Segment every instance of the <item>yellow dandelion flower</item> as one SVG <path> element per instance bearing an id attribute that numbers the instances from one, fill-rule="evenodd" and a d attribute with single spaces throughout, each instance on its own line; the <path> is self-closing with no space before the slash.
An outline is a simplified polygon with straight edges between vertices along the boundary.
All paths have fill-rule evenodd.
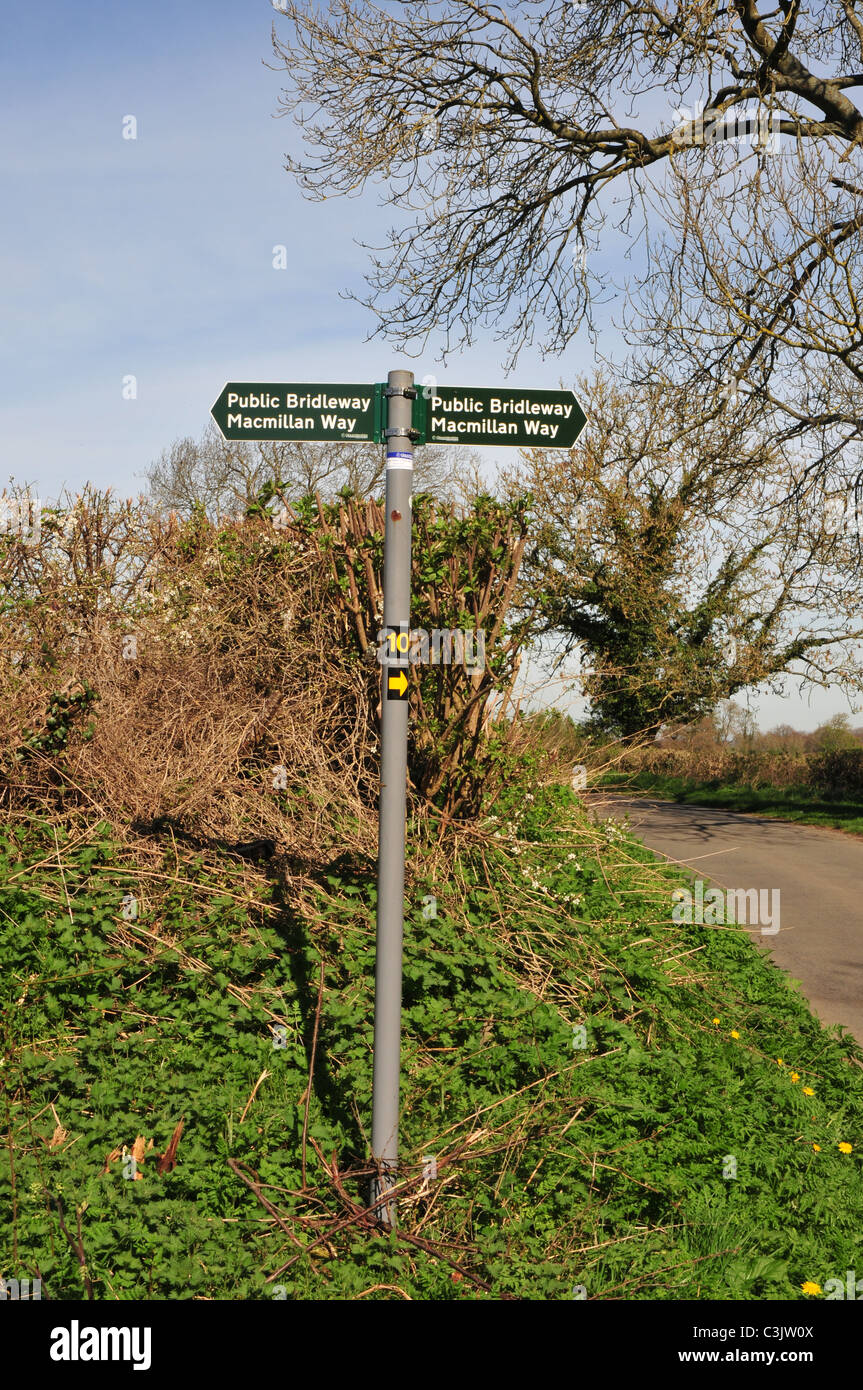
<path id="1" fill-rule="evenodd" d="M 730 1036 L 735 1039 L 739 1039 L 740 1035 L 737 1030 L 730 1030 Z"/>
<path id="2" fill-rule="evenodd" d="M 813 1143 L 812 1147 L 815 1152 L 819 1152 L 821 1151 L 821 1147 L 818 1143 Z"/>
<path id="3" fill-rule="evenodd" d="M 783 1066 L 785 1065 L 783 1060 L 781 1057 L 776 1059 L 778 1065 Z"/>
<path id="4" fill-rule="evenodd" d="M 796 1084 L 800 1079 L 799 1074 L 795 1072 L 790 1072 L 790 1078 L 791 1082 Z"/>
<path id="5" fill-rule="evenodd" d="M 813 1096 L 814 1092 L 813 1088 L 809 1087 L 803 1087 L 803 1094 L 807 1096 Z"/>
<path id="6" fill-rule="evenodd" d="M 815 1282 L 806 1280 L 801 1286 L 801 1288 L 804 1293 L 813 1295 L 822 1293 L 821 1286 Z"/>
<path id="7" fill-rule="evenodd" d="M 719 1017 L 715 1017 L 711 1020 L 714 1025 L 718 1025 L 721 1021 Z"/>
<path id="8" fill-rule="evenodd" d="M 840 1142 L 838 1145 L 839 1151 L 843 1153 L 852 1153 L 852 1144 L 845 1142 Z"/>

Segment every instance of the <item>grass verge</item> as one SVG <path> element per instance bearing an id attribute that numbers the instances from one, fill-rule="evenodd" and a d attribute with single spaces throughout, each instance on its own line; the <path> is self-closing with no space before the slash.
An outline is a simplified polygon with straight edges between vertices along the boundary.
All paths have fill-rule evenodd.
<path id="1" fill-rule="evenodd" d="M 857 835 L 863 835 L 863 804 L 853 800 L 823 799 L 810 787 L 755 787 L 744 785 L 721 786 L 714 783 L 701 783 L 681 777 L 663 776 L 648 772 L 634 773 L 622 781 L 618 771 L 601 776 L 598 783 L 601 788 L 634 794 L 643 793 L 659 799 L 673 800 L 681 803 L 716 807 L 801 823 L 831 827 Z"/>

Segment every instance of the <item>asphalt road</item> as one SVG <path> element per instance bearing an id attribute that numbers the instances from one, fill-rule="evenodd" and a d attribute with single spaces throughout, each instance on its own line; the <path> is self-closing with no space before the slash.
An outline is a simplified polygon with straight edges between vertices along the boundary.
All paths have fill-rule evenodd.
<path id="1" fill-rule="evenodd" d="M 597 815 L 623 817 L 628 813 L 632 830 L 658 855 L 693 868 L 701 878 L 723 888 L 780 889 L 780 930 L 774 935 L 762 935 L 756 926 L 751 939 L 770 951 L 777 964 L 799 980 L 813 1010 L 823 1022 L 844 1024 L 863 1044 L 863 840 L 838 831 L 660 800 L 591 796 L 591 808 Z"/>

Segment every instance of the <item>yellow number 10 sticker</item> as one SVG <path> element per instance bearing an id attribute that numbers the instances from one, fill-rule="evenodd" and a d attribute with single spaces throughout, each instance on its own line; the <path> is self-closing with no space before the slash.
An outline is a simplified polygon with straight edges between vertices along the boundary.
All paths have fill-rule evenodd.
<path id="1" fill-rule="evenodd" d="M 384 675 L 387 699 L 404 700 L 408 699 L 407 656 L 410 646 L 410 633 L 406 626 L 402 629 L 390 628 L 385 633 L 387 659 L 384 668 Z"/>

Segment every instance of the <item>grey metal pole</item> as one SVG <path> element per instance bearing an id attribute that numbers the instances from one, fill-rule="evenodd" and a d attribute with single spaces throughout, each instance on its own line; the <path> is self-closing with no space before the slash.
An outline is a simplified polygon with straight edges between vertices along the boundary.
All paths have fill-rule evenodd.
<path id="1" fill-rule="evenodd" d="M 386 645 L 386 664 L 382 666 L 381 741 L 373 1083 L 372 1158 L 378 1171 L 372 1182 L 371 1201 L 381 1219 L 393 1228 L 396 1223 L 396 1202 L 383 1200 L 397 1180 L 405 856 L 408 704 L 406 697 L 407 655 L 397 640 Z M 388 375 L 386 446 L 386 509 L 384 551 L 384 629 L 397 635 L 410 629 L 411 505 L 413 464 L 412 403 L 415 396 L 413 372 L 392 370 Z"/>

